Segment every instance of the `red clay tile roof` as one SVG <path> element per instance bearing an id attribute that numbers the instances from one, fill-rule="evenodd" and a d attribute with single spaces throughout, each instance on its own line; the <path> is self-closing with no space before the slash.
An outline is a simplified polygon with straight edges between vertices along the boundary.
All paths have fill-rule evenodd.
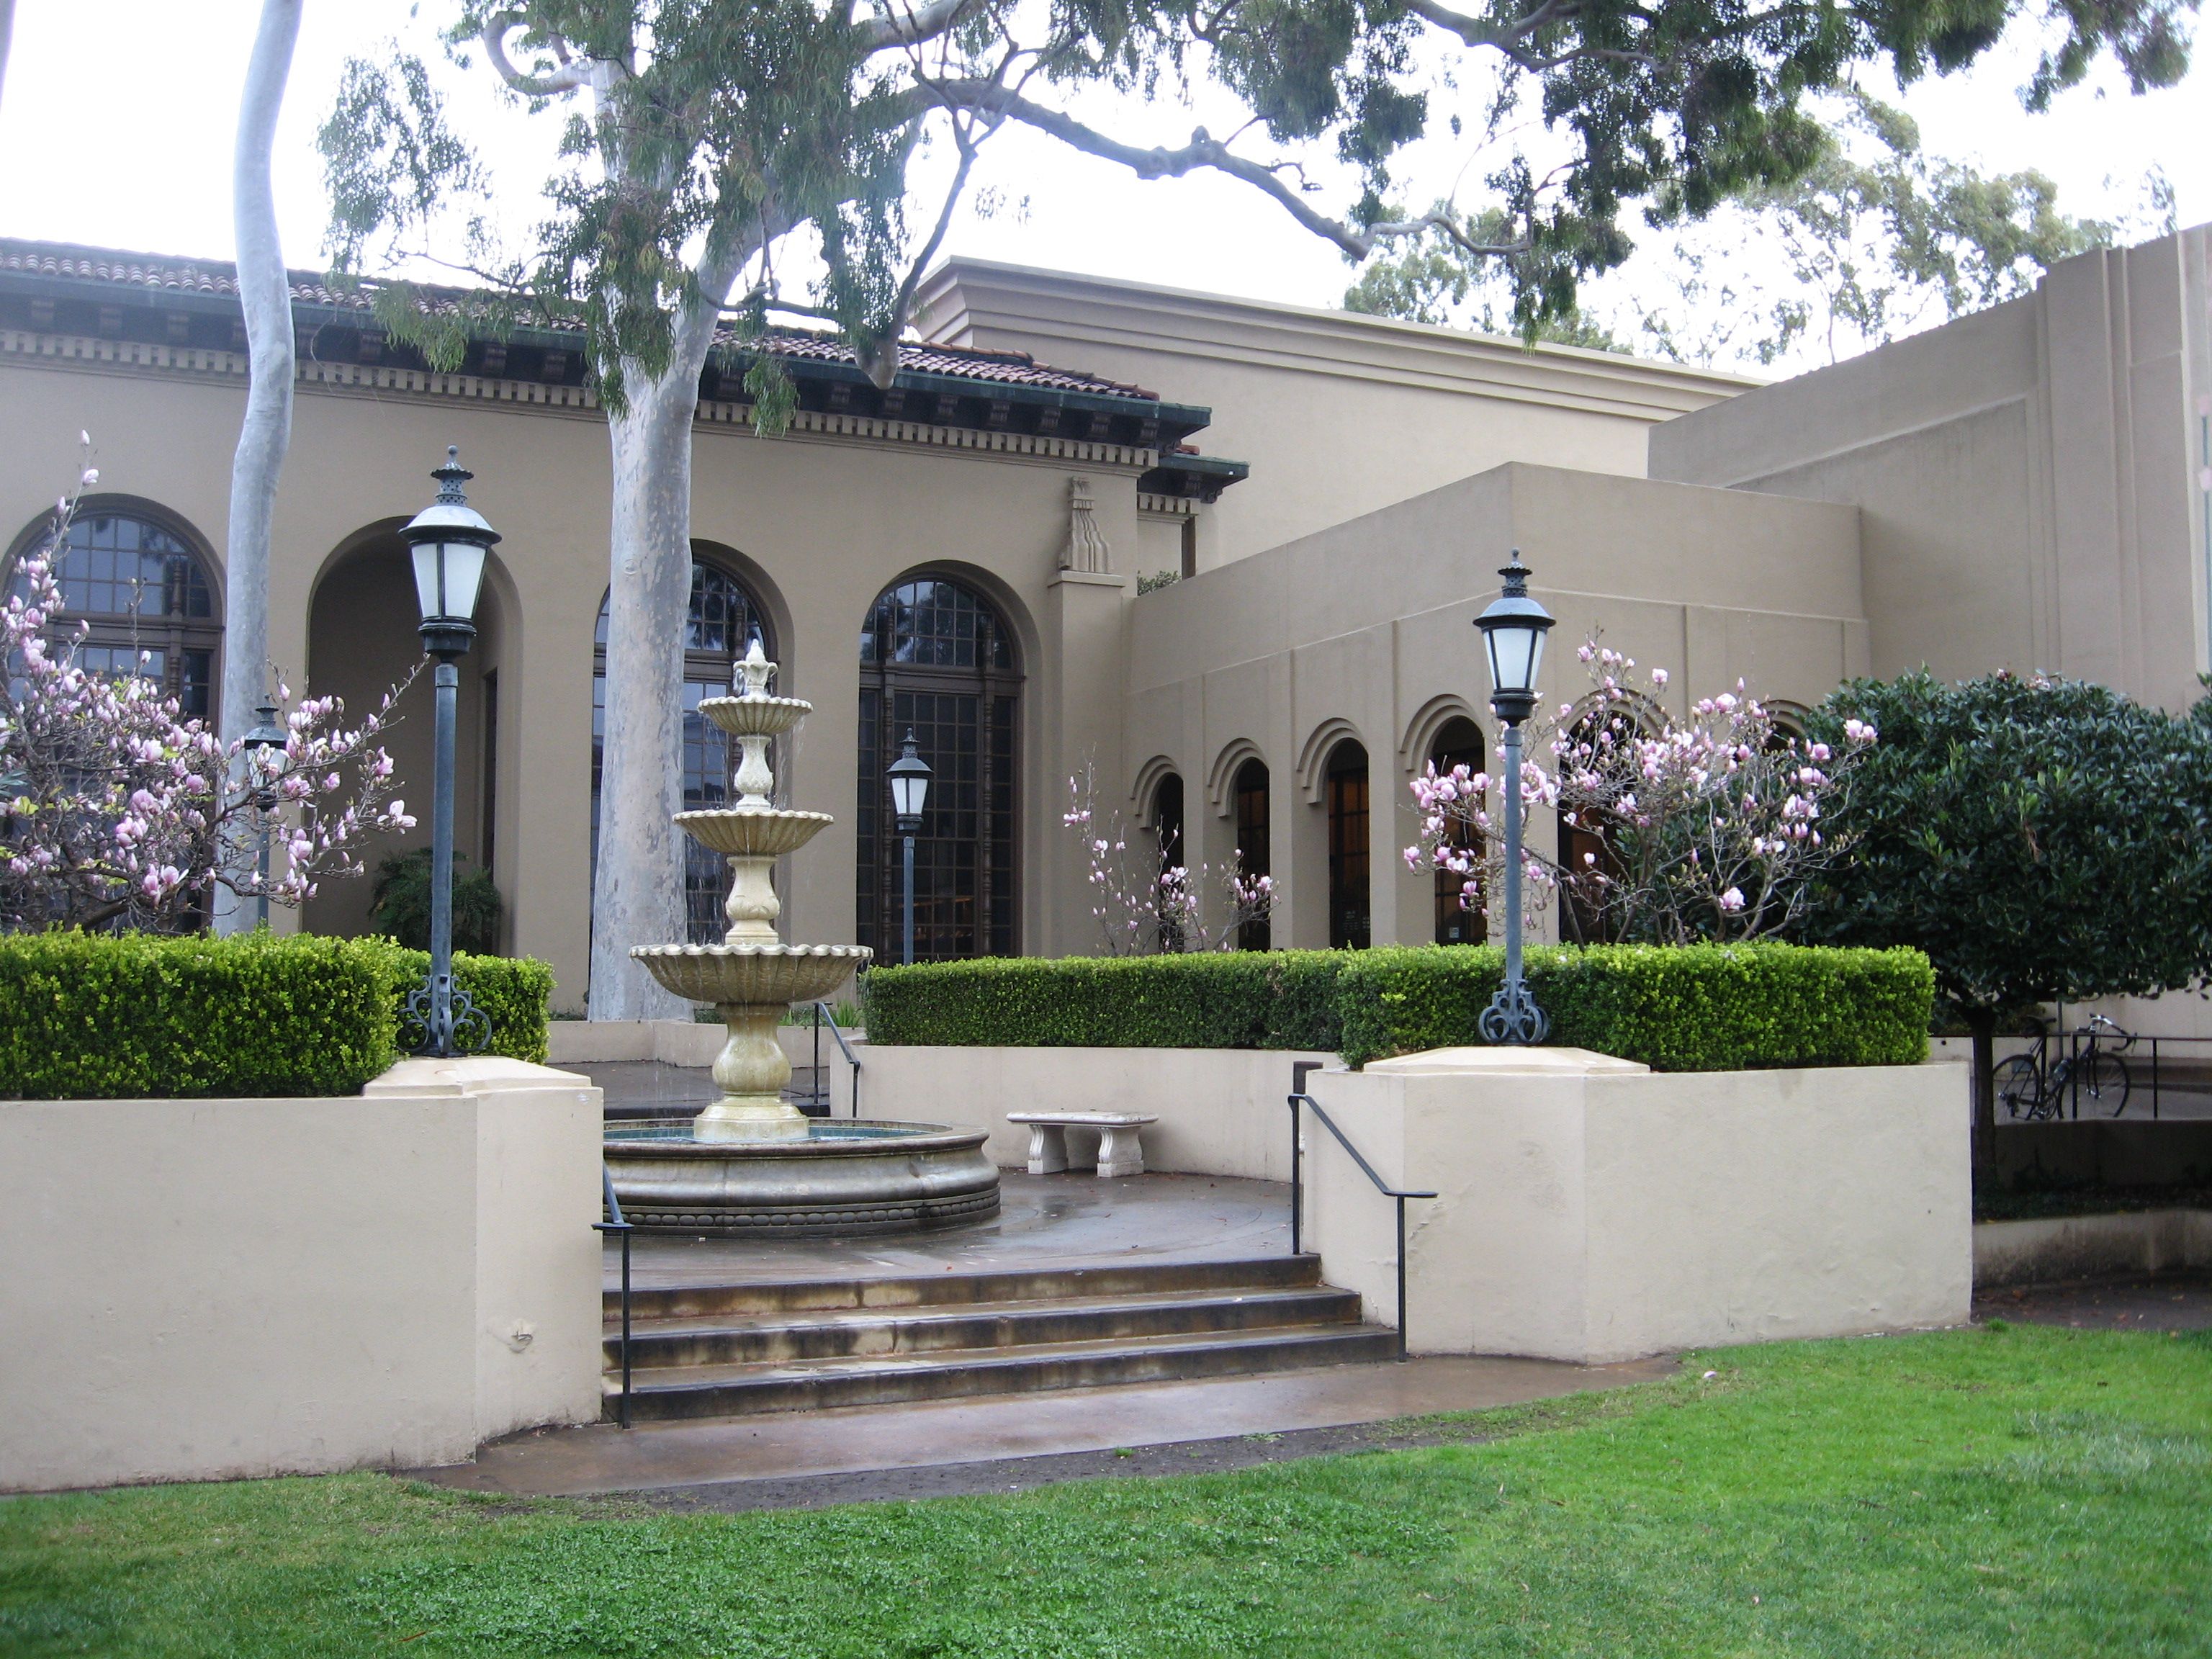
<path id="1" fill-rule="evenodd" d="M 0 238 L 0 272 L 174 295 L 235 300 L 237 291 L 235 268 L 228 262 L 184 259 L 80 246 Z M 1155 392 L 1091 374 L 1038 364 L 1026 353 L 979 350 L 908 341 L 901 350 L 902 371 L 1157 403 Z M 764 342 L 774 355 L 797 360 L 850 364 L 857 361 L 852 345 L 832 333 L 771 328 Z M 289 273 L 294 304 L 368 313 L 372 301 L 366 291 L 332 289 L 319 274 L 294 270 Z M 431 310 L 456 307 L 467 290 L 426 285 L 422 290 Z M 562 332 L 581 332 L 580 325 L 568 319 L 550 319 L 533 325 Z M 734 332 L 724 328 L 717 343 L 736 345 Z"/>

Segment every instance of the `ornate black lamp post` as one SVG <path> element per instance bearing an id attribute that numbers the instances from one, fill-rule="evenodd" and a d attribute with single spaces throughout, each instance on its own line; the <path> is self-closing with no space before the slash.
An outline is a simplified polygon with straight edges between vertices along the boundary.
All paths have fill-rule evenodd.
<path id="1" fill-rule="evenodd" d="M 1537 700 L 1535 688 L 1547 633 L 1555 620 L 1527 592 L 1528 572 L 1515 549 L 1510 563 L 1498 573 L 1505 579 L 1503 592 L 1474 623 L 1483 635 L 1492 686 L 1491 706 L 1503 724 L 1504 814 L 1505 825 L 1504 888 L 1506 958 L 1504 982 L 1479 1022 L 1483 1037 L 1492 1044 L 1531 1045 L 1540 1043 L 1548 1034 L 1550 1022 L 1527 989 L 1522 973 L 1522 726 L 1534 712 Z"/>
<path id="2" fill-rule="evenodd" d="M 914 962 L 915 866 L 915 842 L 921 825 L 931 772 L 930 767 L 920 758 L 911 727 L 903 741 L 902 755 L 887 769 L 898 830 L 903 839 L 903 906 L 902 963 L 910 965 Z"/>
<path id="3" fill-rule="evenodd" d="M 426 653 L 434 659 L 434 783 L 432 842 L 431 964 L 425 982 L 409 997 L 406 1018 L 416 1054 L 445 1057 L 483 1048 L 489 1036 L 489 1021 L 453 983 L 452 969 L 452 884 L 459 659 L 471 648 L 476 632 L 472 620 L 489 549 L 501 538 L 465 501 L 461 486 L 474 476 L 459 466 L 456 447 L 449 447 L 447 465 L 433 471 L 441 486 L 437 498 L 400 532 L 410 547 L 421 615 L 420 635 Z"/>
<path id="4" fill-rule="evenodd" d="M 264 785 L 255 789 L 255 805 L 259 816 L 258 868 L 264 890 L 257 897 L 257 927 L 267 927 L 270 902 L 264 888 L 270 867 L 270 818 L 279 801 L 276 789 Z M 250 761 L 265 750 L 283 749 L 288 738 L 285 731 L 276 724 L 278 711 L 275 705 L 265 703 L 256 707 L 257 722 L 242 738 L 242 746 Z"/>

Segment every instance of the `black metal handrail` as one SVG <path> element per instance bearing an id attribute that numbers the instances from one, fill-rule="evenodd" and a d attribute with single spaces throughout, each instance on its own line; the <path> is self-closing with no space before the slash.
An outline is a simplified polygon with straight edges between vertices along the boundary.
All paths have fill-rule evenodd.
<path id="1" fill-rule="evenodd" d="M 1308 1107 L 1380 1193 L 1395 1200 L 1396 1216 L 1396 1358 L 1402 1363 L 1408 1358 L 1407 1335 L 1407 1268 L 1405 1236 L 1405 1205 L 1407 1199 L 1433 1200 L 1439 1195 L 1437 1192 L 1399 1189 L 1389 1185 L 1305 1088 L 1306 1076 L 1323 1065 L 1317 1061 L 1294 1061 L 1293 1090 L 1287 1099 L 1292 1118 L 1291 1160 L 1291 1254 L 1301 1254 L 1303 1194 L 1301 1109 Z"/>
<path id="2" fill-rule="evenodd" d="M 862 1062 L 857 1058 L 829 1006 L 822 1000 L 813 1001 L 813 1054 L 811 1103 L 825 1116 L 830 1115 L 830 1108 L 822 1066 L 821 1034 L 825 1021 L 836 1044 L 852 1071 L 852 1117 L 858 1119 Z"/>
<path id="3" fill-rule="evenodd" d="M 624 1218 L 608 1168 L 603 1164 L 603 1190 L 606 1219 L 594 1224 L 596 1231 L 619 1235 L 622 1249 L 620 1307 L 621 1327 L 620 1353 L 622 1387 L 618 1408 L 618 1425 L 624 1429 L 631 1427 L 632 1343 L 631 1238 L 635 1227 Z"/>

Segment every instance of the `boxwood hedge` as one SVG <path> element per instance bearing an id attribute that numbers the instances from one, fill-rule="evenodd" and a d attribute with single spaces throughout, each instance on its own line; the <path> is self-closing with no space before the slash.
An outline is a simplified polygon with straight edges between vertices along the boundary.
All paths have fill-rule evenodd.
<path id="1" fill-rule="evenodd" d="M 873 969 L 866 977 L 866 1027 L 871 1042 L 903 1044 L 1297 1048 L 1338 1051 L 1354 1066 L 1393 1054 L 1480 1043 L 1479 1016 L 1503 979 L 1503 951 L 1491 946 L 1416 946 L 1364 951 L 1207 954 L 1112 959 L 998 958 Z M 1835 950 L 1761 945 L 1531 949 L 1527 957 L 1530 987 L 1553 1021 L 1552 1042 L 1629 1058 L 1666 1071 L 1913 1063 L 1925 1056 L 1934 979 L 1926 958 L 1915 951 Z"/>
<path id="2" fill-rule="evenodd" d="M 21 1099 L 303 1096 L 353 1094 L 393 1060 L 400 1000 L 427 969 L 427 954 L 404 951 L 384 939 L 256 934 L 228 939 L 58 932 L 0 938 L 0 1097 Z M 493 1018 L 493 1052 L 542 1061 L 551 971 L 537 961 L 457 957 L 457 978 Z"/>

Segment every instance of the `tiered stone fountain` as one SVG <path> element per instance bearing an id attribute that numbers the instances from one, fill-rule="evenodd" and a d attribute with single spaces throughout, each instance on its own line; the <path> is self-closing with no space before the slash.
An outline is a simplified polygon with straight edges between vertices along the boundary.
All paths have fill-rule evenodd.
<path id="1" fill-rule="evenodd" d="M 623 1123 L 608 1130 L 605 1159 L 627 1218 L 642 1226 L 690 1231 L 795 1235 L 880 1231 L 959 1224 L 998 1212 L 999 1172 L 981 1151 L 988 1132 L 934 1125 L 809 1119 L 781 1097 L 793 1071 L 776 1032 L 791 1004 L 826 995 L 872 956 L 866 947 L 785 945 L 774 927 L 781 908 L 771 881 L 775 859 L 799 849 L 834 820 L 831 815 L 775 808 L 768 744 L 795 729 L 811 706 L 767 692 L 774 669 L 757 641 L 738 670 L 739 695 L 702 701 L 699 712 L 741 745 L 734 805 L 679 813 L 673 821 L 699 843 L 728 858 L 733 876 L 723 944 L 637 946 L 631 952 L 665 988 L 690 1001 L 714 1005 L 729 1035 L 711 1073 L 725 1096 L 691 1119 Z"/>

